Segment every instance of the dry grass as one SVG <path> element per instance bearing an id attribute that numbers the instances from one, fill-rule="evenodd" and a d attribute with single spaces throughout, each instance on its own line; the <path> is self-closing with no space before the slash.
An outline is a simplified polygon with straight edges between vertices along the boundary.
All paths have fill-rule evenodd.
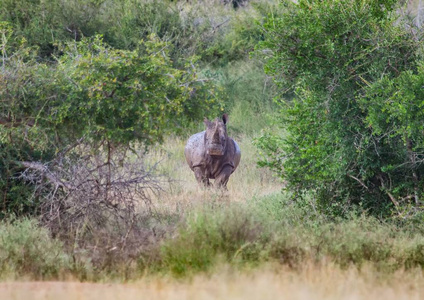
<path id="1" fill-rule="evenodd" d="M 127 284 L 96 284 L 72 282 L 10 282 L 0 284 L 0 294 L 2 300 L 39 299 L 47 300 L 54 299 L 130 299 L 194 299 L 198 300 L 207 299 L 262 299 L 363 299 L 382 299 L 386 300 L 397 299 L 421 299 L 424 295 L 424 282 L 422 270 L 400 271 L 390 275 L 384 275 L 365 267 L 360 271 L 353 267 L 343 270 L 331 264 L 320 266 L 312 264 L 307 264 L 300 270 L 296 271 L 273 267 L 268 269 L 254 272 L 247 271 L 238 273 L 224 269 L 212 276 L 198 276 L 189 281 L 179 281 L 163 278 L 147 278 L 138 282 Z"/>
<path id="2" fill-rule="evenodd" d="M 159 195 L 154 201 L 159 208 L 180 211 L 202 202 L 207 201 L 218 201 L 243 202 L 258 196 L 262 196 L 268 194 L 277 193 L 282 189 L 282 184 L 280 180 L 272 176 L 271 172 L 264 168 L 260 168 L 256 165 L 257 157 L 257 148 L 253 145 L 251 137 L 245 136 L 241 136 L 236 139 L 242 151 L 241 163 L 230 179 L 228 185 L 228 191 L 224 193 L 213 189 L 201 189 L 196 181 L 193 173 L 189 168 L 185 160 L 184 151 L 186 140 L 179 138 L 168 138 L 163 145 L 148 154 L 147 159 L 152 162 L 161 161 L 159 171 L 165 173 L 174 181 L 165 188 L 165 192 Z"/>

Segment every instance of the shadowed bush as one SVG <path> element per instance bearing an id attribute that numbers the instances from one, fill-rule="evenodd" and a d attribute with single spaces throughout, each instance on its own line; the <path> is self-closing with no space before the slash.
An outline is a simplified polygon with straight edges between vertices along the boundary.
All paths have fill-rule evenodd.
<path id="1" fill-rule="evenodd" d="M 40 57 L 44 59 L 51 59 L 53 54 L 60 55 L 56 44 L 71 41 L 78 41 L 85 37 L 90 37 L 101 34 L 109 45 L 117 49 L 133 50 L 137 48 L 139 40 L 146 39 L 150 34 L 155 34 L 162 39 L 171 42 L 175 47 L 171 57 L 177 64 L 180 58 L 194 55 L 198 55 L 206 62 L 212 62 L 216 64 L 225 64 L 229 61 L 247 57 L 248 53 L 262 36 L 256 23 L 268 12 L 269 4 L 256 4 L 256 10 L 248 6 L 236 11 L 220 1 L 194 1 L 187 3 L 169 1 L 147 0 L 124 0 L 120 1 L 102 0 L 52 0 L 47 3 L 39 0 L 5 0 L 0 2 L 0 22 L 7 22 L 13 28 L 13 45 L 18 46 L 20 40 L 25 39 L 30 46 L 37 46 L 40 50 Z"/>

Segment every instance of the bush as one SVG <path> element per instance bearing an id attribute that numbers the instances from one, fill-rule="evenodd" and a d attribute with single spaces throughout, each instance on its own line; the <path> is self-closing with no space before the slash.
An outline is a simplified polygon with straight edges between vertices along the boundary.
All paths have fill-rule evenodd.
<path id="1" fill-rule="evenodd" d="M 65 54 L 59 60 L 56 84 L 59 88 L 56 107 L 49 107 L 52 121 L 62 128 L 66 126 L 66 132 L 74 131 L 78 137 L 84 136 L 97 140 L 106 139 L 117 143 L 126 144 L 136 139 L 147 145 L 160 141 L 165 133 L 181 131 L 188 123 L 203 116 L 214 115 L 221 108 L 216 91 L 208 78 L 199 78 L 194 67 L 195 61 L 187 61 L 184 70 L 173 68 L 168 49 L 172 46 L 153 35 L 147 40 L 140 42 L 138 50 L 130 51 L 112 49 L 98 37 L 91 39 L 84 39 L 77 44 L 68 45 L 65 49 Z"/>
<path id="2" fill-rule="evenodd" d="M 22 219 L 20 220 L 2 221 L 0 224 L 0 270 L 1 278 L 4 279 L 10 276 L 16 277 L 19 276 L 29 277 L 36 280 L 56 279 L 72 270 L 72 265 L 70 256 L 65 253 L 62 242 L 52 239 L 47 229 L 39 226 L 38 222 L 33 219 Z"/>
<path id="3" fill-rule="evenodd" d="M 287 182 L 287 188 L 299 198 L 307 192 L 315 192 L 321 211 L 335 215 L 343 215 L 355 205 L 360 205 L 371 213 L 380 216 L 389 216 L 392 210 L 397 210 L 400 199 L 410 198 L 413 189 L 405 188 L 414 176 L 414 171 L 405 172 L 389 171 L 390 166 L 396 169 L 403 163 L 410 166 L 405 150 L 399 149 L 390 138 L 391 131 L 377 132 L 368 119 L 374 109 L 373 105 L 363 105 L 360 99 L 366 95 L 368 87 L 382 77 L 395 78 L 404 70 L 416 70 L 416 62 L 418 43 L 395 9 L 394 1 L 305 1 L 295 4 L 290 1 L 282 3 L 285 10 L 281 15 L 270 16 L 266 24 L 265 40 L 258 49 L 262 53 L 267 53 L 265 71 L 272 76 L 279 87 L 294 97 L 290 100 L 278 99 L 281 108 L 278 118 L 283 133 L 265 135 L 257 142 L 266 155 L 260 164 L 270 167 Z M 374 96 L 371 100 L 377 107 L 380 100 Z"/>
<path id="4" fill-rule="evenodd" d="M 54 55 L 60 55 L 57 45 L 64 42 L 79 41 L 85 37 L 93 37 L 100 34 L 104 36 L 105 42 L 116 49 L 129 50 L 137 49 L 139 41 L 153 34 L 157 35 L 160 39 L 170 42 L 174 46 L 171 56 L 174 62 L 178 65 L 180 57 L 189 57 L 193 55 L 199 55 L 203 61 L 224 64 L 231 60 L 237 60 L 241 56 L 246 57 L 249 50 L 253 49 L 255 42 L 262 37 L 255 22 L 267 13 L 268 4 L 255 3 L 256 9 L 248 7 L 235 11 L 220 1 L 185 3 L 174 1 L 142 0 L 125 0 L 121 1 L 101 0 L 69 0 L 61 1 L 55 0 L 49 1 L 48 6 L 44 1 L 22 0 L 17 1 L 5 0 L 0 3 L 0 22 L 7 22 L 13 29 L 11 45 L 17 46 L 17 41 L 24 39 L 31 45 L 40 48 L 40 58 L 52 60 Z"/>
<path id="5" fill-rule="evenodd" d="M 38 203 L 31 200 L 32 190 L 19 176 L 21 169 L 15 161 L 44 160 L 51 159 L 55 149 L 45 140 L 49 133 L 45 131 L 40 132 L 40 126 L 34 126 L 38 115 L 39 125 L 45 124 L 45 117 L 41 117 L 43 108 L 48 101 L 46 82 L 50 82 L 53 72 L 46 65 L 37 62 L 37 50 L 27 45 L 24 40 L 20 42 L 17 49 L 10 45 L 12 34 L 12 28 L 8 24 L 0 22 L 1 49 L 3 58 L 0 71 L 0 85 L 4 88 L 0 89 L 0 161 L 0 196 L 3 200 L 0 218 L 10 213 L 22 215 L 33 212 Z"/>
<path id="6" fill-rule="evenodd" d="M 420 61 L 416 70 L 408 70 L 401 73 L 395 78 L 384 76 L 369 86 L 366 97 L 360 99 L 361 105 L 367 108 L 368 113 L 366 121 L 374 134 L 380 136 L 386 136 L 381 142 L 387 153 L 383 154 L 386 158 L 379 164 L 382 172 L 379 176 L 382 189 L 390 198 L 396 207 L 396 211 L 400 217 L 417 213 L 423 194 L 422 188 L 424 169 L 422 162 L 421 154 L 424 150 L 424 141 L 420 127 L 424 119 L 422 99 L 423 95 L 424 71 L 423 63 Z"/>
<path id="7" fill-rule="evenodd" d="M 208 271 L 220 262 L 236 263 L 240 261 L 246 261 L 253 262 L 258 261 L 262 239 L 266 239 L 266 233 L 259 222 L 248 212 L 242 208 L 237 206 L 231 206 L 223 209 L 207 208 L 191 212 L 187 219 L 177 231 L 175 237 L 165 240 L 160 249 L 160 254 L 159 265 L 155 267 L 162 271 L 168 271 L 177 276 L 186 276 L 201 271 Z"/>
<path id="8" fill-rule="evenodd" d="M 19 47 L 19 41 L 24 39 L 32 46 L 39 47 L 41 56 L 46 57 L 50 56 L 54 51 L 54 42 L 68 38 L 64 24 L 62 22 L 59 1 L 49 1 L 48 4 L 43 1 L 35 0 L 36 1 L 22 0 L 15 1 L 13 0 L 5 0 L 0 2 L 0 22 L 6 22 L 13 28 L 13 34 L 9 40 L 10 46 Z"/>

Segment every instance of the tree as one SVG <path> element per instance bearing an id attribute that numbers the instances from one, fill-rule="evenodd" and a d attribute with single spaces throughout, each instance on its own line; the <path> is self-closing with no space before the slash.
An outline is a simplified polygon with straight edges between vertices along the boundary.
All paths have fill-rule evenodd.
<path id="1" fill-rule="evenodd" d="M 214 114 L 221 108 L 221 103 L 218 99 L 219 92 L 207 78 L 201 78 L 195 68 L 195 57 L 185 62 L 185 69 L 175 69 L 168 53 L 171 46 L 152 35 L 148 40 L 140 42 L 138 49 L 132 51 L 114 49 L 105 44 L 100 36 L 71 43 L 61 48 L 63 53 L 54 65 L 37 62 L 36 51 L 23 45 L 18 52 L 7 55 L 7 43 L 3 43 L 3 59 L 0 80 L 0 84 L 3 88 L 0 92 L 0 156 L 4 162 L 1 168 L 0 196 L 3 201 L 3 212 L 13 211 L 21 212 L 28 208 L 24 199 L 35 199 L 28 196 L 28 186 L 17 176 L 23 169 L 33 166 L 41 167 L 28 162 L 38 162 L 43 164 L 52 160 L 59 154 L 68 153 L 82 143 L 91 145 L 92 151 L 105 151 L 109 153 L 106 157 L 111 157 L 111 151 L 120 147 L 123 151 L 136 142 L 148 147 L 162 140 L 164 135 L 171 132 L 180 132 L 194 120 Z M 26 191 L 20 198 L 12 193 L 16 190 Z M 4 26 L 3 35 L 10 35 L 10 28 Z M 31 200 L 31 207 L 38 205 Z"/>
<path id="2" fill-rule="evenodd" d="M 282 15 L 270 16 L 265 25 L 265 40 L 257 49 L 266 53 L 273 52 L 266 59 L 265 71 L 272 76 L 281 89 L 288 94 L 294 95 L 291 101 L 278 100 L 281 106 L 279 121 L 286 134 L 282 135 L 265 134 L 258 142 L 266 155 L 260 164 L 270 167 L 286 180 L 288 188 L 300 197 L 304 191 L 314 192 L 323 210 L 332 213 L 340 214 L 352 204 L 358 204 L 378 215 L 387 213 L 400 202 L 389 190 L 389 176 L 386 166 L 398 161 L 398 149 L 389 142 L 387 134 L 373 130 L 368 118 L 372 109 L 363 99 L 367 93 L 368 87 L 382 78 L 394 79 L 405 70 L 415 70 L 417 41 L 395 9 L 395 1 L 348 1 L 344 0 L 322 1 L 303 0 L 296 4 L 290 1 L 282 2 L 285 9 Z M 408 176 L 395 178 L 401 183 L 408 181 Z M 404 193 L 398 197 L 408 196 Z"/>
<path id="3" fill-rule="evenodd" d="M 185 70 L 175 69 L 168 54 L 171 45 L 161 41 L 156 36 L 151 36 L 150 40 L 141 42 L 139 49 L 134 51 L 118 50 L 107 47 L 99 37 L 92 39 L 85 39 L 78 43 L 65 48 L 65 54 L 58 59 L 57 82 L 52 83 L 60 88 L 56 91 L 57 105 L 51 106 L 48 112 L 50 122 L 60 127 L 66 126 L 67 133 L 73 131 L 82 136 L 88 136 L 94 140 L 105 139 L 121 143 L 126 143 L 137 140 L 149 145 L 161 140 L 166 132 L 178 130 L 189 124 L 187 122 L 216 111 L 220 106 L 213 88 L 207 79 L 199 78 L 191 61 L 187 62 Z"/>

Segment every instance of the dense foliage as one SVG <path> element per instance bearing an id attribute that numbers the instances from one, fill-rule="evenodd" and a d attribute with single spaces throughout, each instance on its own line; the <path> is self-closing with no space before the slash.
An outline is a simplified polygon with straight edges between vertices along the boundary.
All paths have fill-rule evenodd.
<path id="1" fill-rule="evenodd" d="M 266 72 L 274 77 L 280 88 L 294 95 L 291 101 L 280 100 L 279 122 L 286 132 L 286 136 L 267 134 L 258 141 L 266 156 L 261 163 L 270 167 L 286 180 L 289 188 L 300 196 L 305 192 L 313 191 L 324 211 L 340 214 L 353 204 L 359 205 L 377 215 L 384 215 L 394 208 L 399 211 L 399 206 L 413 202 L 417 207 L 423 190 L 422 165 L 417 157 L 422 153 L 422 140 L 418 123 L 424 120 L 420 118 L 419 77 L 418 60 L 419 39 L 414 30 L 402 16 L 394 1 L 305 1 L 295 4 L 289 1 L 282 3 L 285 9 L 282 15 L 270 16 L 265 24 L 266 36 L 259 49 L 271 51 L 272 55 L 268 56 L 265 68 Z M 416 113 L 408 114 L 416 109 Z"/>

